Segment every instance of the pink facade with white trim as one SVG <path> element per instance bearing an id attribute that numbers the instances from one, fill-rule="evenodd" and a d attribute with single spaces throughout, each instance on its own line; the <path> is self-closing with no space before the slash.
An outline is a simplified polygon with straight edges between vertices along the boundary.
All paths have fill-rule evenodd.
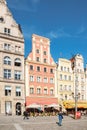
<path id="1" fill-rule="evenodd" d="M 58 103 L 58 99 L 55 96 L 55 73 L 56 65 L 52 57 L 51 58 L 50 49 L 50 40 L 47 38 L 43 37 L 33 34 L 32 37 L 32 50 L 31 52 L 26 59 L 25 65 L 26 67 L 25 71 L 26 75 L 26 106 L 30 105 L 31 104 L 39 104 L 43 106 L 55 103 L 57 104 Z"/>

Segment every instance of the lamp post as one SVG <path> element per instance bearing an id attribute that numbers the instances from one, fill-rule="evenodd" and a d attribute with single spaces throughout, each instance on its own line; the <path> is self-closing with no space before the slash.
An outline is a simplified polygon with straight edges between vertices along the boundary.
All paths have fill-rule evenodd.
<path id="1" fill-rule="evenodd" d="M 75 91 L 74 92 L 76 93 L 72 93 L 72 97 L 74 98 L 75 102 L 75 119 L 77 119 L 77 110 L 78 106 L 77 108 L 78 99 L 80 98 L 80 93 L 78 93 L 78 76 L 76 72 L 75 77 Z"/>
<path id="2" fill-rule="evenodd" d="M 72 95 L 75 100 L 75 119 L 77 119 L 77 115 L 76 114 L 77 114 L 77 110 L 78 106 L 77 108 L 78 99 L 80 98 L 80 93 L 77 93 L 77 89 L 75 89 L 75 96 L 73 92 Z"/>

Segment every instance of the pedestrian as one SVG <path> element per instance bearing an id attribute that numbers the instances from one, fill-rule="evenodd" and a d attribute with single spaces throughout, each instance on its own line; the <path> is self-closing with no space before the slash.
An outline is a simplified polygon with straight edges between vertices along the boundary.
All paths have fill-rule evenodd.
<path id="1" fill-rule="evenodd" d="M 23 113 L 24 118 L 22 119 L 29 119 L 28 116 L 28 112 L 25 110 Z"/>
<path id="2" fill-rule="evenodd" d="M 58 125 L 61 126 L 62 125 L 62 121 L 63 117 L 62 109 L 60 109 L 58 113 L 58 121 L 59 119 Z"/>

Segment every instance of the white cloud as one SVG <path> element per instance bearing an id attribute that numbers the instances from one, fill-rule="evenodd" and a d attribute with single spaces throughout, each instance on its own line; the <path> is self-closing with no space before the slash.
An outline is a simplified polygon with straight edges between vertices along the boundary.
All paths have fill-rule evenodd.
<path id="1" fill-rule="evenodd" d="M 47 36 L 51 38 L 52 39 L 53 38 L 66 37 L 72 37 L 72 35 L 66 32 L 61 28 L 61 29 L 56 30 L 58 31 L 52 31 L 47 34 Z"/>
<path id="2" fill-rule="evenodd" d="M 86 28 L 82 25 L 78 30 L 76 33 L 77 34 L 83 34 L 86 30 Z"/>
<path id="3" fill-rule="evenodd" d="M 87 38 L 87 34 L 86 36 L 87 32 L 86 34 L 87 31 L 85 27 L 83 26 L 81 26 L 78 30 L 78 31 L 73 33 L 69 32 L 67 32 L 62 28 L 59 29 L 55 31 L 51 31 L 48 33 L 47 34 L 48 37 L 52 39 L 55 38 L 55 39 L 58 38 L 63 38 L 64 37 L 71 38 L 69 37 L 74 38 Z"/>

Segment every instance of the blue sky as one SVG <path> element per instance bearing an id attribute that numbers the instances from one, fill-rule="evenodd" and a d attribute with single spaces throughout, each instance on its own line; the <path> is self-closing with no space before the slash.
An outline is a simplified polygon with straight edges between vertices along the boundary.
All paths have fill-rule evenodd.
<path id="1" fill-rule="evenodd" d="M 32 36 L 33 32 L 35 34 L 49 38 L 51 42 L 50 43 L 50 48 L 51 54 L 55 62 L 59 60 L 57 59 L 61 57 L 64 58 L 69 59 L 74 55 L 78 53 L 82 55 L 84 59 L 84 64 L 86 64 L 87 62 L 87 0 L 7 0 L 7 3 L 10 10 L 11 11 L 16 22 L 20 24 L 22 29 L 25 41 L 25 57 L 30 53 L 32 45 Z"/>

